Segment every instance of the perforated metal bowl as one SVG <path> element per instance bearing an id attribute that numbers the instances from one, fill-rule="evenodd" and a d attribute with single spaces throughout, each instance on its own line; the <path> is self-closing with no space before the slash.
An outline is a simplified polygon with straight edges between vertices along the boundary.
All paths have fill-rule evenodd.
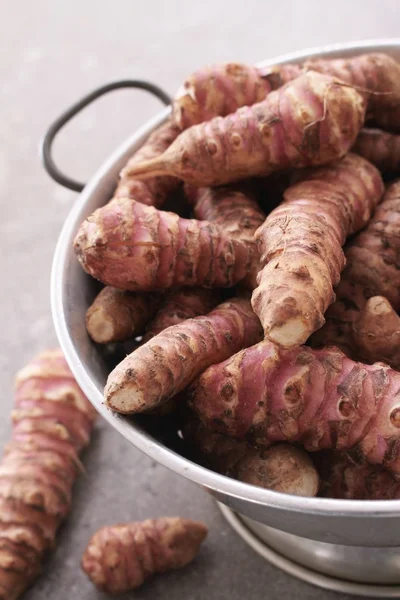
<path id="1" fill-rule="evenodd" d="M 142 127 L 114 152 L 104 165 L 97 171 L 81 193 L 66 221 L 60 236 L 54 258 L 51 283 L 51 298 L 54 323 L 59 340 L 68 362 L 79 384 L 99 412 L 131 443 L 153 459 L 208 490 L 217 500 L 251 520 L 297 536 L 330 544 L 331 554 L 326 550 L 327 544 L 323 544 L 323 554 L 314 543 L 318 557 L 318 569 L 323 570 L 323 558 L 331 562 L 336 543 L 342 550 L 345 546 L 372 547 L 382 575 L 376 574 L 376 583 L 400 583 L 400 535 L 400 500 L 386 501 L 351 501 L 298 497 L 258 488 L 223 476 L 198 465 L 179 454 L 137 420 L 123 417 L 108 410 L 103 404 L 103 389 L 108 373 L 107 363 L 86 334 L 84 319 L 86 309 L 94 298 L 95 288 L 92 280 L 81 270 L 72 248 L 72 242 L 80 223 L 91 213 L 110 199 L 118 173 L 128 158 L 141 144 L 152 130 L 164 122 L 171 110 L 167 107 Z M 338 45 L 302 51 L 263 61 L 262 65 L 301 61 L 309 57 L 348 57 L 364 52 L 383 51 L 400 60 L 400 39 Z M 349 556 L 341 556 L 343 565 L 355 560 L 349 549 Z M 388 556 L 391 556 L 390 577 L 387 576 Z M 399 575 L 393 579 L 393 564 Z M 385 551 L 379 558 L 378 547 Z"/>

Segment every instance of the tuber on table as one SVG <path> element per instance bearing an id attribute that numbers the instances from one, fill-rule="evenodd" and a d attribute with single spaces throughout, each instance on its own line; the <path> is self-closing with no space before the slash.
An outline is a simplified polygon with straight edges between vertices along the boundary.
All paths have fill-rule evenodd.
<path id="1" fill-rule="evenodd" d="M 82 558 L 82 568 L 94 584 L 100 589 L 111 594 L 117 594 L 138 588 L 152 575 L 181 568 L 189 564 L 196 556 L 202 543 L 207 535 L 208 529 L 203 523 L 176 517 L 163 517 L 140 522 L 136 522 L 105 527 L 97 531 L 90 540 Z"/>
<path id="2" fill-rule="evenodd" d="M 352 149 L 352 151 L 362 156 L 375 165 L 381 172 L 398 172 L 400 169 L 400 135 L 390 133 L 376 129 L 371 129 L 363 128 L 360 132 Z"/>
<path id="3" fill-rule="evenodd" d="M 107 285 L 96 297 L 86 313 L 86 327 L 89 335 L 96 343 L 103 344 L 126 341 L 143 334 L 145 327 L 156 313 L 157 308 L 161 302 L 161 296 L 151 293 L 143 294 L 120 290 Z"/>
<path id="4" fill-rule="evenodd" d="M 129 160 L 124 168 L 122 169 L 117 187 L 114 193 L 114 198 L 122 197 L 126 198 L 129 197 L 143 204 L 160 208 L 164 203 L 168 196 L 178 188 L 180 183 L 178 179 L 169 176 L 152 178 L 145 181 L 140 181 L 129 175 L 129 171 L 131 167 L 145 160 L 149 160 L 156 157 L 164 152 L 176 138 L 180 132 L 179 128 L 175 125 L 173 121 L 169 120 L 153 131 L 148 138 Z"/>
<path id="5" fill-rule="evenodd" d="M 336 348 L 326 348 L 319 350 L 303 347 L 290 351 L 283 351 L 269 341 L 263 341 L 238 353 L 220 364 L 209 367 L 192 385 L 187 394 L 192 408 L 206 426 L 221 433 L 259 445 L 268 445 L 281 441 L 301 444 L 309 451 L 333 448 L 344 450 L 354 449 L 371 464 L 380 464 L 396 474 L 400 475 L 400 410 L 399 406 L 400 374 L 384 364 L 366 365 L 352 361 Z"/>
<path id="6" fill-rule="evenodd" d="M 147 325 L 145 334 L 142 342 L 146 342 L 169 327 L 176 325 L 188 319 L 207 314 L 213 308 L 221 301 L 221 295 L 219 291 L 202 288 L 189 288 L 171 292 L 167 295 L 154 317 Z"/>
<path id="7" fill-rule="evenodd" d="M 13 424 L 12 441 L 6 446 L 0 469 L 0 596 L 1 600 L 17 600 L 40 574 L 46 553 L 54 547 L 57 530 L 70 511 L 72 487 L 75 479 L 82 469 L 78 454 L 88 444 L 96 412 L 77 385 L 60 350 L 51 350 L 39 355 L 17 374 L 15 408 L 12 414 Z"/>
<path id="8" fill-rule="evenodd" d="M 194 214 L 197 219 L 210 221 L 218 225 L 233 238 L 245 243 L 251 248 L 252 259 L 248 274 L 242 283 L 252 290 L 256 285 L 256 278 L 260 268 L 260 257 L 254 235 L 259 226 L 265 221 L 265 215 L 259 206 L 254 192 L 249 184 L 236 185 L 215 188 L 193 188 L 186 185 L 186 192 L 194 208 Z"/>
<path id="9" fill-rule="evenodd" d="M 130 176 L 142 179 L 163 175 L 171 175 L 197 186 L 218 185 L 248 177 L 268 174 L 279 170 L 325 164 L 343 156 L 353 144 L 364 122 L 366 101 L 357 90 L 332 78 L 312 72 L 307 72 L 280 89 L 272 93 L 262 102 L 238 109 L 235 113 L 194 126 L 181 133 L 164 154 L 153 159 L 136 164 L 127 171 Z"/>
<path id="10" fill-rule="evenodd" d="M 245 243 L 234 239 L 218 226 L 208 222 L 182 218 L 173 213 L 161 211 L 153 207 L 146 206 L 128 198 L 119 198 L 98 209 L 82 223 L 74 242 L 75 253 L 85 271 L 105 284 L 126 290 L 137 291 L 156 291 L 170 288 L 191 287 L 232 287 L 246 276 L 252 262 L 252 248 Z"/>
<path id="11" fill-rule="evenodd" d="M 383 500 L 400 499 L 400 481 L 391 473 L 382 467 L 359 461 L 347 452 L 331 451 L 323 451 L 314 457 L 321 477 L 321 487 L 320 496 L 330 498 L 358 500 Z"/>
<path id="12" fill-rule="evenodd" d="M 330 344 L 336 345 L 353 358 L 358 358 L 360 350 L 354 335 L 354 326 L 369 297 L 384 296 L 390 303 L 395 311 L 400 310 L 400 271 L 398 267 L 400 254 L 400 237 L 398 232 L 400 217 L 400 181 L 388 186 L 381 203 L 365 229 L 346 245 L 345 252 L 347 263 L 336 290 L 336 300 L 329 308 L 326 314 L 326 325 L 312 336 L 310 343 L 315 347 L 321 347 Z M 369 357 L 364 351 L 362 359 L 372 362 L 378 358 L 376 351 Z M 364 317 L 363 328 L 365 333 L 366 321 Z"/>
<path id="13" fill-rule="evenodd" d="M 270 213 L 256 234 L 261 254 L 261 269 L 258 278 L 258 286 L 253 293 L 252 302 L 253 308 L 260 318 L 267 338 L 283 347 L 290 348 L 304 343 L 311 334 L 323 325 L 325 311 L 334 300 L 333 286 L 339 283 L 340 274 L 346 264 L 342 247 L 346 237 L 364 227 L 370 218 L 383 193 L 383 182 L 376 168 L 361 157 L 350 153 L 340 161 L 329 166 L 311 169 L 303 174 L 300 182 L 288 188 L 284 193 L 284 202 Z"/>
<path id="14" fill-rule="evenodd" d="M 282 443 L 274 445 L 268 448 L 262 447 L 252 447 L 244 440 L 237 440 L 206 428 L 202 422 L 193 418 L 182 431 L 185 441 L 194 447 L 208 466 L 221 473 L 250 484 L 280 492 L 303 496 L 316 496 L 319 488 L 319 476 L 313 463 L 305 451 L 292 445 Z"/>
<path id="15" fill-rule="evenodd" d="M 110 373 L 104 392 L 105 401 L 108 407 L 123 414 L 143 412 L 157 407 L 182 390 L 205 369 L 209 366 L 227 358 L 245 346 L 249 346 L 262 339 L 262 330 L 258 319 L 252 310 L 249 300 L 236 298 L 219 305 L 207 315 L 187 320 L 160 333 L 129 355 Z"/>

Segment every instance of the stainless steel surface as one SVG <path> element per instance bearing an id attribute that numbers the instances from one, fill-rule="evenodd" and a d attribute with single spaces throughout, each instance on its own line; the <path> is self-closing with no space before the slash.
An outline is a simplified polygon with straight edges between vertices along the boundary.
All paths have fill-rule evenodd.
<path id="1" fill-rule="evenodd" d="M 222 476 L 197 465 L 179 454 L 146 431 L 137 421 L 114 414 L 107 410 L 102 403 L 102 391 L 107 374 L 106 364 L 86 335 L 84 323 L 85 310 L 93 298 L 94 288 L 90 279 L 82 272 L 72 251 L 72 241 L 80 222 L 97 207 L 102 205 L 110 198 L 117 173 L 129 154 L 142 142 L 152 129 L 161 123 L 168 115 L 168 108 L 143 127 L 119 149 L 110 158 L 94 176 L 77 201 L 63 228 L 54 258 L 51 287 L 53 317 L 58 337 L 71 367 L 80 385 L 102 415 L 129 441 L 153 459 L 207 489 L 221 502 L 252 519 L 284 531 L 317 540 L 345 545 L 376 546 L 396 546 L 399 542 L 398 521 L 400 514 L 400 501 L 373 502 L 345 501 L 290 496 L 254 487 Z M 338 45 L 289 54 L 267 61 L 271 63 L 300 60 L 308 56 L 350 56 L 363 51 L 382 50 L 400 58 L 400 40 L 389 40 Z"/>
<path id="2" fill-rule="evenodd" d="M 345 565 L 346 557 L 351 557 L 352 552 L 356 554 L 353 558 L 353 564 L 359 567 L 360 575 L 366 576 L 361 581 L 371 581 L 367 567 L 371 567 L 376 570 L 372 550 L 378 550 L 376 564 L 379 560 L 379 549 L 359 549 L 353 551 L 350 547 L 338 547 L 343 551 L 343 555 L 339 556 L 342 569 L 335 560 L 337 556 L 334 545 L 326 551 L 326 547 L 331 545 L 315 542 L 302 538 L 291 536 L 264 526 L 238 515 L 220 503 L 220 510 L 227 521 L 241 538 L 260 555 L 270 563 L 291 575 L 308 583 L 330 590 L 360 596 L 376 598 L 400 598 L 400 585 L 390 585 L 391 579 L 395 583 L 399 584 L 399 555 L 389 562 L 392 568 L 392 577 L 387 580 L 385 585 L 352 581 L 351 565 Z M 303 548 L 306 544 L 309 548 L 310 552 L 304 556 Z M 310 544 L 315 544 L 316 549 L 313 558 Z M 332 571 L 331 566 L 331 560 L 338 567 Z M 296 539 L 284 541 L 285 536 Z M 397 562 L 397 578 L 395 572 Z"/>

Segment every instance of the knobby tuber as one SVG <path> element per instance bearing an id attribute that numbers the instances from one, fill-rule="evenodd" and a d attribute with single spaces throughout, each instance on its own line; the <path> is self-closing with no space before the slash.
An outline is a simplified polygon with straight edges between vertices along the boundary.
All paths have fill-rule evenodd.
<path id="1" fill-rule="evenodd" d="M 367 300 L 353 326 L 352 334 L 358 354 L 362 360 L 369 363 L 377 361 L 382 361 L 390 365 L 396 369 L 400 369 L 400 318 L 387 299 L 381 296 L 376 296 Z"/>
<path id="2" fill-rule="evenodd" d="M 241 108 L 226 117 L 218 117 L 204 123 L 196 125 L 181 133 L 164 154 L 148 161 L 144 161 L 129 169 L 130 176 L 144 179 L 158 175 L 172 175 L 196 186 L 218 185 L 248 177 L 268 174 L 279 170 L 325 164 L 343 156 L 353 144 L 364 122 L 366 102 L 357 90 L 332 78 L 312 72 L 307 72 L 278 90 L 269 94 L 263 102 Z"/>
<path id="3" fill-rule="evenodd" d="M 190 405 L 206 426 L 229 436 L 246 439 L 256 444 L 267 445 L 280 441 L 299 443 L 310 451 L 332 448 L 346 450 L 354 448 L 370 463 L 381 465 L 400 475 L 400 410 L 399 406 L 400 374 L 384 364 L 366 365 L 352 361 L 336 348 L 313 349 L 306 347 L 284 352 L 269 341 L 264 341 L 238 353 L 219 365 L 211 366 L 194 382 L 189 393 Z"/>
<path id="4" fill-rule="evenodd" d="M 145 327 L 155 314 L 158 306 L 161 302 L 161 296 L 150 293 L 143 294 L 119 290 L 107 285 L 96 297 L 86 314 L 86 327 L 89 335 L 96 343 L 105 344 L 126 341 L 143 334 Z"/>
<path id="5" fill-rule="evenodd" d="M 369 298 L 375 296 L 384 296 L 390 303 L 395 311 L 400 310 L 400 271 L 398 267 L 400 254 L 400 237 L 398 232 L 400 212 L 400 181 L 388 186 L 382 201 L 365 229 L 360 233 L 345 247 L 346 265 L 336 290 L 336 300 L 329 308 L 326 314 L 326 325 L 312 336 L 311 344 L 316 347 L 332 344 L 337 345 L 350 356 L 356 359 L 359 355 L 359 349 L 354 334 L 354 325 Z M 363 352 L 363 359 L 372 362 L 376 356 L 370 358 Z M 366 323 L 364 318 L 364 331 Z"/>
<path id="6" fill-rule="evenodd" d="M 130 291 L 152 291 L 182 287 L 231 287 L 243 279 L 247 274 L 252 261 L 252 253 L 249 245 L 233 238 L 214 223 L 182 218 L 173 213 L 161 211 L 126 198 L 119 198 L 98 209 L 82 223 L 74 242 L 75 251 L 84 270 L 107 285 Z"/>
<path id="7" fill-rule="evenodd" d="M 139 587 L 152 575 L 184 567 L 194 559 L 208 532 L 207 527 L 203 523 L 176 517 L 163 517 L 140 522 L 136 522 L 105 527 L 97 531 L 91 538 L 82 558 L 82 568 L 94 584 L 100 589 L 111 594 L 119 594 Z"/>
<path id="8" fill-rule="evenodd" d="M 362 156 L 375 165 L 381 172 L 395 172 L 400 170 L 400 135 L 390 133 L 376 129 L 365 129 L 361 130 L 353 147 L 352 151 Z"/>
<path id="9" fill-rule="evenodd" d="M 114 196 L 116 199 L 118 197 L 131 198 L 145 205 L 154 206 L 158 208 L 164 204 L 168 196 L 178 188 L 180 183 L 178 179 L 168 176 L 151 178 L 141 182 L 128 174 L 131 167 L 145 160 L 149 160 L 162 154 L 171 144 L 176 138 L 180 132 L 179 128 L 171 121 L 168 121 L 152 132 L 149 137 L 139 149 L 134 153 L 120 173 L 120 178 Z"/>
<path id="10" fill-rule="evenodd" d="M 316 496 L 319 488 L 319 476 L 310 458 L 304 450 L 288 444 L 282 443 L 274 445 L 268 448 L 250 446 L 245 440 L 236 440 L 214 431 L 208 429 L 199 421 L 194 419 L 187 424 L 183 431 L 185 441 L 192 445 L 208 466 L 221 473 L 250 484 L 280 492 L 304 496 Z"/>
<path id="11" fill-rule="evenodd" d="M 242 283 L 252 290 L 256 285 L 256 278 L 260 268 L 259 262 L 260 258 L 254 235 L 259 226 L 265 221 L 265 215 L 259 206 L 256 197 L 250 186 L 245 184 L 241 186 L 236 185 L 213 188 L 192 188 L 186 185 L 186 191 L 194 208 L 194 213 L 197 219 L 210 221 L 218 225 L 234 239 L 237 239 L 247 244 L 251 250 L 252 259 L 248 274 Z"/>
<path id="12" fill-rule="evenodd" d="M 106 404 L 111 408 L 121 413 L 133 413 L 142 412 L 156 407 L 181 391 L 207 367 L 230 356 L 242 348 L 254 344 L 262 338 L 262 330 L 258 319 L 251 309 L 250 301 L 242 299 L 233 299 L 218 306 L 207 315 L 187 320 L 166 330 L 155 336 L 124 359 L 110 374 L 104 391 Z"/>
<path id="13" fill-rule="evenodd" d="M 146 332 L 143 338 L 143 342 L 146 342 L 169 327 L 176 325 L 188 319 L 207 314 L 215 306 L 220 302 L 220 294 L 218 290 L 213 290 L 202 288 L 189 288 L 170 292 L 167 296 L 154 317 L 146 326 Z"/>
<path id="14" fill-rule="evenodd" d="M 330 166 L 311 169 L 303 175 L 302 180 L 285 191 L 283 203 L 268 215 L 264 223 L 256 233 L 261 253 L 261 269 L 258 279 L 258 286 L 253 293 L 252 304 L 262 323 L 266 337 L 286 348 L 294 347 L 304 343 L 311 334 L 323 325 L 325 311 L 334 300 L 333 286 L 337 285 L 345 263 L 342 247 L 347 236 L 359 230 L 366 225 L 383 193 L 383 182 L 376 168 L 361 157 L 350 153 L 340 161 Z"/>
<path id="15" fill-rule="evenodd" d="M 348 453 L 342 452 L 323 451 L 314 457 L 321 477 L 321 496 L 330 498 L 360 500 L 388 500 L 400 498 L 400 481 L 391 473 L 382 467 L 359 461 Z"/>
<path id="16" fill-rule="evenodd" d="M 0 467 L 0 598 L 4 600 L 16 600 L 33 582 L 41 571 L 45 555 L 54 546 L 57 529 L 70 511 L 72 486 L 76 477 L 82 469 L 78 456 L 79 452 L 88 444 L 96 412 L 76 384 L 60 350 L 54 350 L 41 353 L 17 374 L 15 408 L 12 414 L 13 424 L 12 440 L 6 448 Z"/>

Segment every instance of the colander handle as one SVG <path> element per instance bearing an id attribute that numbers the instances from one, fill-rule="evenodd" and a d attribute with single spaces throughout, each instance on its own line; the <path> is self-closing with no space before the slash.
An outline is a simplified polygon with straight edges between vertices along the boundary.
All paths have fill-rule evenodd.
<path id="1" fill-rule="evenodd" d="M 64 126 L 84 108 L 100 97 L 110 92 L 118 89 L 129 88 L 141 89 L 149 92 L 162 101 L 166 106 L 171 103 L 171 97 L 158 86 L 149 82 L 141 80 L 122 80 L 107 84 L 96 89 L 74 104 L 57 118 L 49 127 L 40 145 L 40 151 L 43 164 L 46 171 L 56 182 L 71 190 L 80 192 L 86 185 L 65 175 L 59 170 L 54 161 L 52 155 L 52 145 L 57 134 Z"/>

